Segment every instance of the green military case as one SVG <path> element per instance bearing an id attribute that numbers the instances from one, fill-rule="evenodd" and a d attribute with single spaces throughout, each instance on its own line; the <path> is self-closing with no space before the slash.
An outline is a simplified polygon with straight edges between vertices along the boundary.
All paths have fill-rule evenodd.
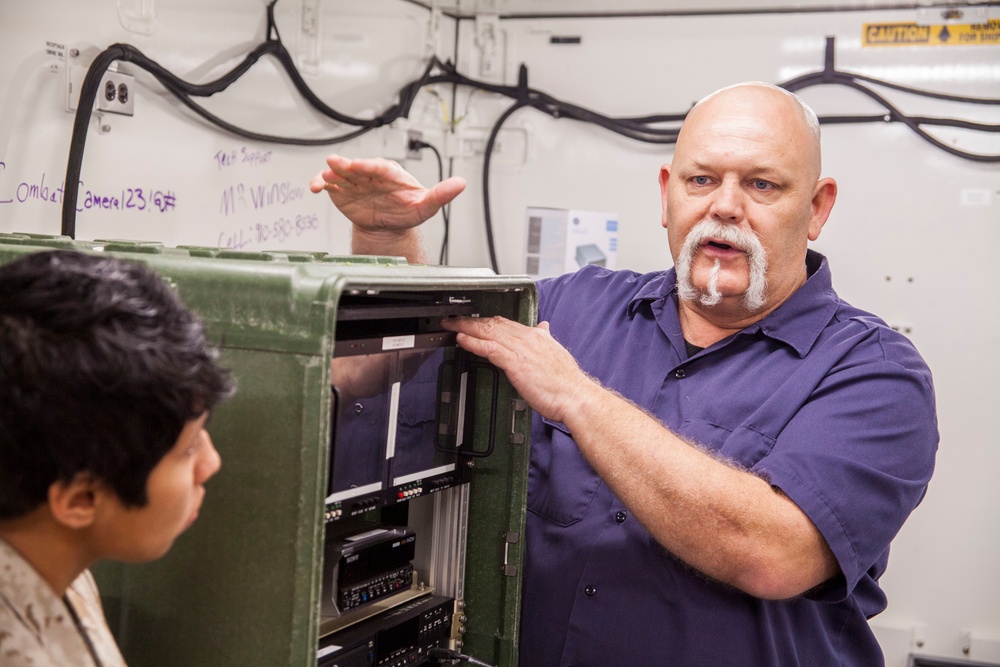
<path id="1" fill-rule="evenodd" d="M 245 252 L 203 247 L 164 247 L 161 243 L 128 241 L 79 241 L 67 237 L 0 233 L 0 264 L 25 254 L 55 248 L 104 253 L 147 263 L 176 288 L 184 302 L 204 319 L 212 342 L 221 349 L 220 362 L 233 372 L 238 390 L 234 398 L 214 411 L 209 429 L 224 465 L 207 486 L 207 497 L 198 520 L 160 561 L 143 564 L 100 563 L 94 567 L 111 626 L 131 667 L 307 666 L 316 665 L 324 546 L 324 509 L 330 438 L 330 364 L 337 333 L 338 304 L 345 295 L 385 294 L 397 299 L 460 294 L 472 301 L 481 316 L 500 315 L 532 326 L 536 317 L 536 290 L 528 278 L 499 276 L 488 270 L 409 265 L 402 258 L 337 256 L 314 252 Z M 454 619 L 461 652 L 496 666 L 516 666 L 530 426 L 529 412 L 501 373 L 494 403 L 476 394 L 475 439 L 486 438 L 490 422 L 497 430 L 493 455 L 468 461 L 473 468 L 468 490 L 464 586 Z"/>

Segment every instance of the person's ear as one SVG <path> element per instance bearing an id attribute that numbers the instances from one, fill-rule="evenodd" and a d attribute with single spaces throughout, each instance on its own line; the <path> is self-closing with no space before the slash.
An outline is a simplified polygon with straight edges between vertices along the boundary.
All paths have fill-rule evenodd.
<path id="1" fill-rule="evenodd" d="M 662 164 L 659 174 L 659 181 L 661 193 L 661 204 L 662 208 L 661 219 L 661 224 L 665 227 L 667 227 L 667 186 L 670 176 L 671 164 Z"/>
<path id="2" fill-rule="evenodd" d="M 71 529 L 83 529 L 88 527 L 94 522 L 98 501 L 98 497 L 101 492 L 100 485 L 90 473 L 78 473 L 70 482 L 58 481 L 51 483 L 48 492 L 48 503 L 51 514 L 57 522 Z"/>
<path id="3" fill-rule="evenodd" d="M 836 199 L 838 189 L 835 180 L 831 178 L 824 178 L 817 182 L 815 189 L 811 207 L 812 211 L 808 229 L 808 237 L 811 242 L 817 240 L 829 216 Z"/>

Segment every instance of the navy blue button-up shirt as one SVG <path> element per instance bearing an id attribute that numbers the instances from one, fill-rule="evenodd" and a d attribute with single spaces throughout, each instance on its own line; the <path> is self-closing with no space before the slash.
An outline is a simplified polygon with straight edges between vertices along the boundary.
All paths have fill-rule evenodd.
<path id="1" fill-rule="evenodd" d="M 688 358 L 679 322 L 674 270 L 642 275 L 593 267 L 539 283 L 540 320 L 549 321 L 552 335 L 571 351 L 584 370 L 652 414 L 672 431 L 759 475 L 789 496 L 819 528 L 839 562 L 840 574 L 814 591 L 787 601 L 764 601 L 708 579 L 673 557 L 651 537 L 587 464 L 565 426 L 535 417 L 532 442 L 520 661 L 522 667 L 578 666 L 611 667 L 766 665 L 881 665 L 884 659 L 866 620 L 884 609 L 887 602 L 877 582 L 887 564 L 889 543 L 923 495 L 931 475 L 938 438 L 931 373 L 910 342 L 879 319 L 840 300 L 832 288 L 829 267 L 821 254 L 808 252 L 809 280 L 786 302 L 762 320 Z"/>

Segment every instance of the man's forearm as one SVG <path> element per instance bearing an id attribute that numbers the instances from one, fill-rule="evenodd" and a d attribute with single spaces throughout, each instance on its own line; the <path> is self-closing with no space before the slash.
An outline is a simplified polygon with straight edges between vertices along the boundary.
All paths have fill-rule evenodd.
<path id="1" fill-rule="evenodd" d="M 352 229 L 352 238 L 351 243 L 352 253 L 358 255 L 374 255 L 404 257 L 410 264 L 425 264 L 429 262 L 423 247 L 421 235 L 417 227 L 398 231 L 366 231 L 354 225 Z"/>
<path id="2" fill-rule="evenodd" d="M 708 576 L 762 598 L 789 598 L 822 582 L 837 572 L 837 563 L 818 530 L 794 503 L 759 477 L 722 462 L 682 440 L 637 407 L 595 383 L 565 421 L 588 462 L 657 541 L 677 557 Z"/>
<path id="3" fill-rule="evenodd" d="M 538 414 L 565 424 L 589 464 L 660 544 L 697 570 L 755 596 L 767 598 L 791 597 L 815 586 L 837 573 L 838 566 L 822 535 L 800 508 L 760 477 L 719 460 L 681 439 L 644 411 L 585 374 L 570 353 L 552 337 L 545 322 L 531 328 L 501 317 L 444 320 L 442 327 L 458 332 L 457 341 L 464 349 L 487 359 L 504 370 L 511 384 Z"/>

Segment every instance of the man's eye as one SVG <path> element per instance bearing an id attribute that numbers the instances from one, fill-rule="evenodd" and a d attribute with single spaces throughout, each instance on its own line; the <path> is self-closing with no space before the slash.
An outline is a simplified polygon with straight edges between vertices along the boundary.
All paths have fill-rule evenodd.
<path id="1" fill-rule="evenodd" d="M 696 176 L 691 179 L 694 184 L 699 185 L 707 185 L 711 180 L 706 176 Z"/>
<path id="2" fill-rule="evenodd" d="M 765 191 L 774 188 L 773 184 L 765 180 L 761 179 L 755 179 L 752 183 L 754 188 L 761 191 Z"/>

